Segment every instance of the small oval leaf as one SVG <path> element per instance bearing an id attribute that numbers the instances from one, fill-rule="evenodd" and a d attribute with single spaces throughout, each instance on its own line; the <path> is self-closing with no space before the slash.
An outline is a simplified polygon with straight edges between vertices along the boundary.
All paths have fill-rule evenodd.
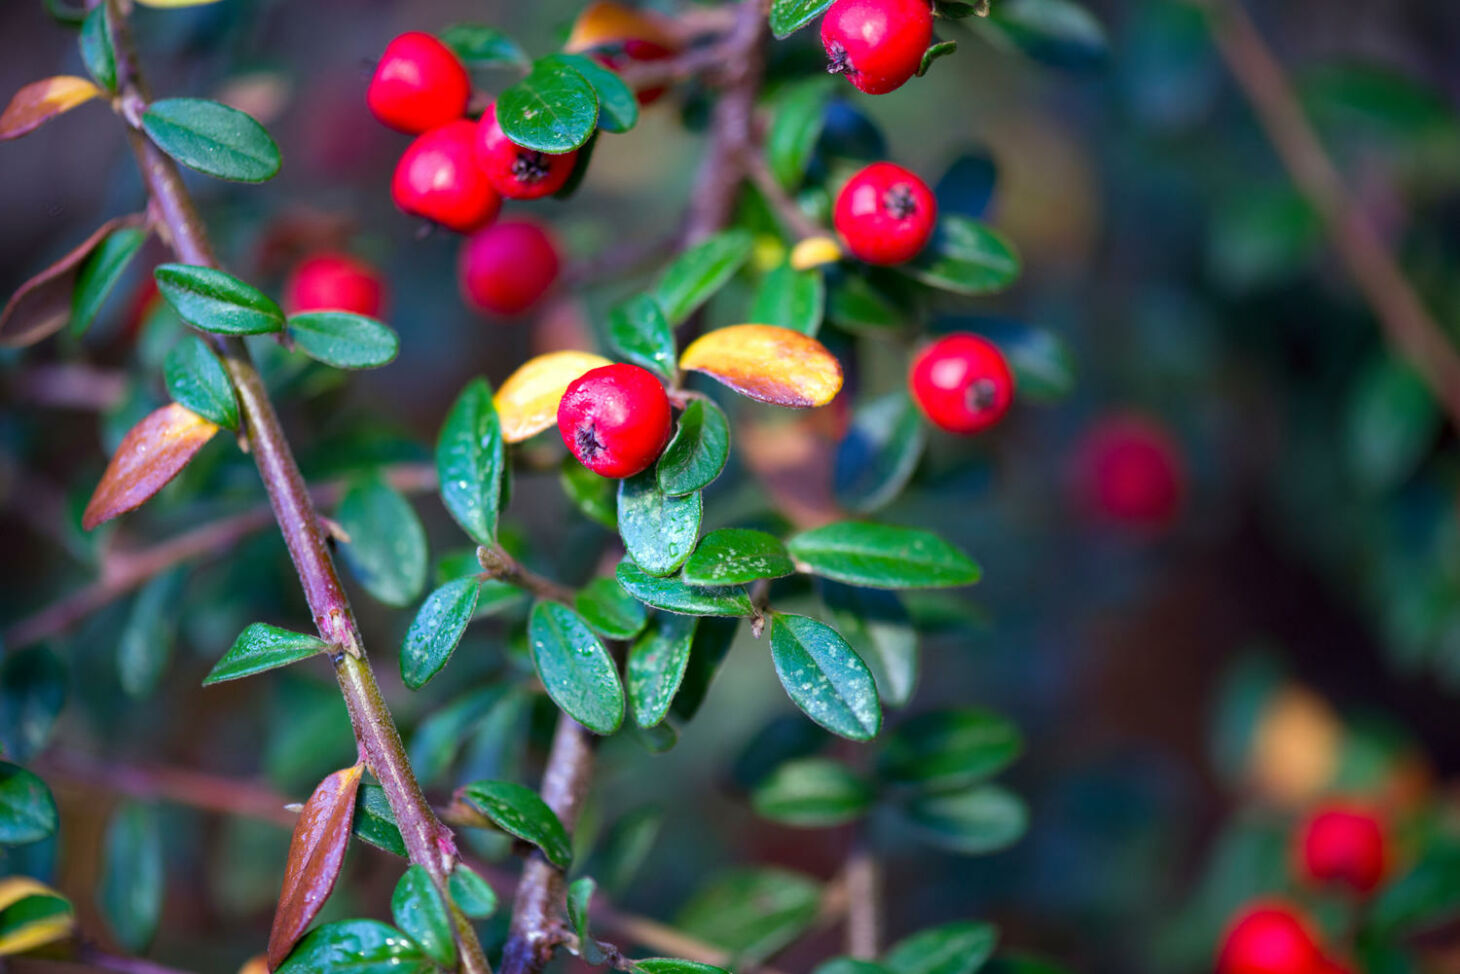
<path id="1" fill-rule="evenodd" d="M 401 650 L 400 663 L 403 681 L 410 689 L 419 689 L 443 668 L 452 655 L 475 611 L 481 585 L 475 577 L 455 579 L 434 590 L 426 599 L 409 627 Z"/>
<path id="2" fill-rule="evenodd" d="M 818 333 L 824 314 L 826 290 L 823 275 L 819 269 L 797 270 L 789 264 L 783 264 L 770 271 L 763 277 L 750 310 L 750 319 L 782 327 L 814 337 Z"/>
<path id="3" fill-rule="evenodd" d="M 318 637 L 294 632 L 262 623 L 252 623 L 240 634 L 228 651 L 203 681 L 204 686 L 249 676 L 286 665 L 328 650 L 330 646 Z"/>
<path id="4" fill-rule="evenodd" d="M 0 140 L 14 139 L 29 133 L 50 119 L 105 93 L 100 88 L 87 79 L 76 76 L 57 76 L 25 85 L 13 97 L 0 117 Z"/>
<path id="5" fill-rule="evenodd" d="M 657 576 L 669 575 L 678 569 L 694 550 L 703 512 L 701 496 L 698 492 L 681 496 L 668 495 L 659 488 L 655 471 L 647 470 L 619 482 L 617 516 L 618 528 L 628 554 L 644 571 Z"/>
<path id="6" fill-rule="evenodd" d="M 752 803 L 757 813 L 766 818 L 785 825 L 803 828 L 823 828 L 853 821 L 863 815 L 872 804 L 873 792 L 869 784 L 838 761 L 820 758 L 808 758 L 783 763 L 757 786 L 752 795 Z"/>
<path id="7" fill-rule="evenodd" d="M 628 696 L 635 722 L 644 729 L 655 726 L 663 721 L 684 678 L 698 621 L 696 617 L 667 613 L 655 614 L 644 632 L 629 649 L 626 668 Z"/>
<path id="8" fill-rule="evenodd" d="M 616 577 L 625 590 L 637 599 L 650 607 L 678 614 L 716 616 L 748 616 L 753 614 L 753 607 L 745 588 L 737 586 L 726 587 L 690 586 L 678 579 L 651 576 L 627 557 L 616 568 Z"/>
<path id="9" fill-rule="evenodd" d="M 435 457 L 441 499 L 450 514 L 472 539 L 481 545 L 492 545 L 496 540 L 504 462 L 503 436 L 489 385 L 482 379 L 474 379 L 462 392 L 446 417 L 437 441 Z"/>
<path id="10" fill-rule="evenodd" d="M 53 834 L 58 826 L 58 814 L 54 799 L 44 782 L 34 774 L 16 765 L 0 761 L 0 845 L 23 845 L 41 840 Z"/>
<path id="11" fill-rule="evenodd" d="M 119 229 L 141 227 L 147 220 L 141 214 L 109 220 L 78 246 L 47 268 L 23 283 L 0 311 L 0 344 L 7 346 L 25 346 L 40 341 L 64 327 L 74 313 L 73 301 L 78 277 L 83 264 L 102 242 Z"/>
<path id="12" fill-rule="evenodd" d="M 841 521 L 801 533 L 788 540 L 787 547 L 801 570 L 848 584 L 877 588 L 902 588 L 960 586 L 977 582 L 981 575 L 980 567 L 965 554 L 934 533 L 897 526 L 848 521 Z"/>
<path id="13" fill-rule="evenodd" d="M 169 393 L 176 402 L 221 427 L 236 431 L 239 424 L 239 409 L 232 383 L 222 363 L 203 339 L 195 334 L 186 334 L 169 353 L 164 364 L 164 378 Z"/>
<path id="14" fill-rule="evenodd" d="M 207 442 L 217 433 L 220 427 L 176 403 L 172 403 L 151 413 L 129 431 L 113 456 L 83 513 L 82 525 L 88 531 L 120 514 L 138 507 L 175 477 Z"/>
<path id="15" fill-rule="evenodd" d="M 806 25 L 826 10 L 831 5 L 831 0 L 773 0 L 770 11 L 769 21 L 772 32 L 777 39 L 783 39 Z"/>
<path id="16" fill-rule="evenodd" d="M 900 726 L 889 737 L 877 764 L 879 776 L 890 783 L 930 791 L 940 791 L 972 785 L 1001 771 L 1022 753 L 1023 742 L 1017 727 L 998 714 L 985 710 L 966 708 L 920 714 Z"/>
<path id="17" fill-rule="evenodd" d="M 560 351 L 534 357 L 513 372 L 497 391 L 494 401 L 501 425 L 504 440 L 508 443 L 520 442 L 555 425 L 559 403 L 568 386 L 575 380 L 592 369 L 611 364 L 610 360 L 592 353 L 577 351 Z"/>
<path id="18" fill-rule="evenodd" d="M 215 101 L 191 98 L 174 98 L 152 102 L 142 116 L 142 128 L 159 148 L 178 162 L 197 171 L 222 179 L 245 182 L 263 182 L 273 177 L 280 167 L 281 157 L 277 146 L 264 127 L 247 114 Z"/>
<path id="19" fill-rule="evenodd" d="M 159 291 L 184 321 L 202 330 L 227 335 L 241 335 L 277 332 L 283 329 L 285 320 L 279 306 L 264 294 L 231 274 L 212 268 L 177 263 L 160 265 L 154 272 Z"/>
<path id="20" fill-rule="evenodd" d="M 749 257 L 754 247 L 754 239 L 751 233 L 743 229 L 734 229 L 717 234 L 686 250 L 664 271 L 655 290 L 655 296 L 669 324 L 674 327 L 681 323 L 728 282 Z"/>
<path id="21" fill-rule="evenodd" d="M 572 861 L 572 848 L 568 833 L 560 820 L 535 791 L 519 784 L 503 781 L 479 781 L 463 787 L 461 797 L 503 830 L 538 847 L 551 863 L 566 870 Z"/>
<path id="22" fill-rule="evenodd" d="M 593 133 L 598 121 L 599 101 L 593 84 L 569 64 L 552 58 L 544 58 L 537 62 L 527 76 L 501 93 L 496 104 L 497 119 L 507 137 L 517 145 L 547 153 L 565 153 L 581 147 Z"/>
<path id="23" fill-rule="evenodd" d="M 303 938 L 283 966 L 275 968 L 275 974 L 319 974 L 323 972 L 349 972 L 353 974 L 429 974 L 435 967 L 415 941 L 389 925 L 374 920 L 354 919 L 321 925 Z"/>
<path id="24" fill-rule="evenodd" d="M 725 585 L 744 584 L 761 579 L 777 578 L 794 573 L 795 567 L 781 540 L 765 532 L 747 529 L 728 528 L 714 531 L 703 538 L 684 566 L 682 577 L 689 585 Z"/>
<path id="25" fill-rule="evenodd" d="M 914 260 L 899 267 L 901 271 L 930 286 L 964 295 L 977 296 L 998 292 L 1012 285 L 1019 275 L 1022 264 L 1013 244 L 993 229 L 977 221 L 958 216 L 945 216 L 940 222 L 934 239 Z"/>
<path id="26" fill-rule="evenodd" d="M 776 613 L 772 618 L 771 635 L 772 656 L 778 676 L 792 701 L 814 721 L 834 733 L 853 740 L 864 741 L 875 737 L 881 726 L 882 714 L 874 680 L 866 665 L 837 633 L 826 625 L 808 617 Z"/>
<path id="27" fill-rule="evenodd" d="M 83 334 L 93 323 L 107 298 L 121 278 L 133 256 L 141 249 L 149 234 L 148 229 L 137 227 L 122 227 L 108 235 L 80 266 L 72 299 L 72 312 L 69 332 L 74 335 Z"/>
<path id="28" fill-rule="evenodd" d="M 394 360 L 399 350 L 399 340 L 395 332 L 383 323 L 369 317 L 341 311 L 318 311 L 291 316 L 287 322 L 287 332 L 297 347 L 311 358 L 342 369 L 359 369 L 380 367 Z"/>
<path id="29" fill-rule="evenodd" d="M 992 924 L 967 921 L 957 921 L 920 931 L 893 945 L 886 953 L 883 963 L 892 974 L 974 974 L 992 957 L 997 941 L 997 933 Z"/>
<path id="30" fill-rule="evenodd" d="M 741 394 L 759 401 L 795 408 L 817 407 L 830 402 L 841 388 L 843 379 L 840 363 L 820 342 L 810 336 L 789 329 L 763 324 L 743 324 L 710 331 L 685 349 L 680 362 L 681 369 L 700 371 L 710 375 Z"/>
<path id="31" fill-rule="evenodd" d="M 70 902 L 58 892 L 27 876 L 8 876 L 0 880 L 0 957 L 23 953 L 70 936 L 75 928 L 75 914 Z"/>
<path id="32" fill-rule="evenodd" d="M 656 471 L 660 489 L 666 494 L 675 495 L 689 494 L 704 489 L 719 476 L 728 461 L 730 436 L 729 423 L 723 411 L 709 399 L 692 399 L 680 415 L 675 434 L 658 461 Z"/>
<path id="33" fill-rule="evenodd" d="M 336 512 L 336 519 L 350 541 L 340 546 L 341 554 L 355 576 L 372 596 L 387 605 L 404 606 L 418 598 L 425 586 L 429 566 L 425 531 L 409 501 L 377 475 L 369 474 L 355 480 L 348 489 Z"/>
<path id="34" fill-rule="evenodd" d="M 655 372 L 663 379 L 670 380 L 674 375 L 675 342 L 673 333 L 659 305 L 651 295 L 640 294 L 612 309 L 609 314 L 609 337 L 615 349 L 627 360 Z"/>
<path id="35" fill-rule="evenodd" d="M 902 809 L 909 820 L 924 838 L 944 849 L 968 855 L 986 854 L 1005 848 L 1019 839 L 1027 828 L 1028 810 L 1020 797 L 997 785 L 979 785 L 962 791 L 918 797 Z"/>
<path id="36" fill-rule="evenodd" d="M 615 663 L 599 639 L 575 612 L 557 603 L 540 602 L 533 608 L 529 625 L 529 636 L 535 668 L 550 697 L 568 715 L 599 734 L 611 734 L 622 724 L 624 705 L 623 689 Z"/>
<path id="37" fill-rule="evenodd" d="M 615 579 L 603 577 L 595 579 L 582 589 L 575 598 L 575 608 L 590 626 L 607 638 L 621 640 L 632 639 L 643 629 L 648 619 L 647 612 L 642 604 L 630 596 Z"/>
<path id="38" fill-rule="evenodd" d="M 120 943 L 131 953 L 141 954 L 152 941 L 161 919 L 164 891 L 164 870 L 162 837 L 155 809 L 147 805 L 129 802 L 119 808 L 108 825 L 104 843 L 99 905 L 108 925 Z"/>
<path id="39" fill-rule="evenodd" d="M 398 882 L 391 901 L 392 916 L 397 926 L 421 946 L 425 953 L 443 967 L 450 968 L 456 964 L 457 951 L 446 901 L 422 865 L 411 864 Z"/>

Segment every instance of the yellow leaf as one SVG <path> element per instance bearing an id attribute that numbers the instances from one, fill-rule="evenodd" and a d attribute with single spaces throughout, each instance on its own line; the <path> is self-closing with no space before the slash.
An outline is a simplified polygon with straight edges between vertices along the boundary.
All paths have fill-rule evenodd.
<path id="1" fill-rule="evenodd" d="M 814 267 L 838 261 L 843 255 L 840 247 L 834 239 L 825 236 L 806 238 L 799 242 L 792 251 L 790 262 L 793 269 L 799 271 L 809 270 Z"/>
<path id="2" fill-rule="evenodd" d="M 28 84 L 20 89 L 0 116 L 0 140 L 17 138 L 32 131 L 48 120 L 104 93 L 89 80 L 76 76 L 57 76 Z"/>
<path id="3" fill-rule="evenodd" d="M 1344 734 L 1340 718 L 1330 705 L 1314 691 L 1294 682 L 1276 690 L 1264 704 L 1256 722 L 1248 757 L 1248 771 L 1259 792 L 1286 807 L 1295 808 L 1311 801 L 1330 786 L 1337 772 Z"/>
<path id="4" fill-rule="evenodd" d="M 651 13 L 608 0 L 599 0 L 588 5 L 579 15 L 564 47 L 565 52 L 575 53 L 606 45 L 632 40 L 649 41 L 670 49 L 677 46 L 674 37 L 659 18 Z"/>
<path id="5" fill-rule="evenodd" d="M 266 956 L 261 954 L 251 958 L 239 969 L 238 974 L 269 974 Z"/>
<path id="6" fill-rule="evenodd" d="M 801 332 L 766 324 L 741 324 L 711 331 L 692 343 L 681 356 L 680 368 L 705 372 L 743 395 L 764 402 L 796 408 L 817 407 L 830 402 L 841 388 L 843 377 L 839 362 L 819 341 Z"/>
<path id="7" fill-rule="evenodd" d="M 172 403 L 149 414 L 128 432 L 109 463 L 83 514 L 83 526 L 86 531 L 120 514 L 138 507 L 178 474 L 192 458 L 219 430 L 218 426 L 176 403 Z"/>
<path id="8" fill-rule="evenodd" d="M 512 443 L 523 441 L 555 424 L 559 403 L 568 386 L 575 380 L 592 369 L 611 364 L 610 360 L 596 354 L 579 351 L 561 351 L 538 356 L 525 363 L 502 383 L 494 399 L 505 442 Z"/>
<path id="9" fill-rule="evenodd" d="M 27 877 L 9 877 L 0 880 L 0 956 L 18 954 L 70 936 L 75 926 L 74 913 L 65 897 L 45 885 Z M 11 913 L 11 908 L 30 900 L 38 898 L 53 901 L 48 910 L 37 910 L 35 904 L 25 903 L 23 916 Z"/>

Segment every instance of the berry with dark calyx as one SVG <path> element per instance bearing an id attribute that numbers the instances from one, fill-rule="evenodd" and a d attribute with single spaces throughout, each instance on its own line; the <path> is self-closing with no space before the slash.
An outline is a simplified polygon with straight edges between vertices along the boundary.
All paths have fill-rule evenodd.
<path id="1" fill-rule="evenodd" d="M 828 59 L 828 71 L 845 75 L 854 86 L 865 93 L 881 94 L 896 90 L 915 75 L 933 38 L 933 12 L 929 0 L 837 0 L 827 10 L 821 25 L 821 37 Z"/>
<path id="2" fill-rule="evenodd" d="M 389 44 L 377 66 L 367 91 L 367 104 L 378 120 L 395 129 L 409 133 L 422 133 L 464 117 L 471 94 L 471 82 L 468 73 L 454 53 L 439 40 L 424 32 L 408 32 L 397 37 Z"/>
<path id="3" fill-rule="evenodd" d="M 630 38 L 622 41 L 616 50 L 593 52 L 590 57 L 611 70 L 617 71 L 634 62 L 649 62 L 669 59 L 676 54 L 674 49 L 650 40 Z M 637 90 L 636 97 L 641 106 L 648 107 L 662 98 L 667 91 L 667 86 L 661 85 Z"/>
<path id="4" fill-rule="evenodd" d="M 585 467 L 606 478 L 626 478 L 641 472 L 656 461 L 668 443 L 672 429 L 672 416 L 667 396 L 659 380 L 649 371 L 631 364 L 613 364 L 591 370 L 571 383 L 558 406 L 558 427 L 566 446 Z"/>
<path id="5" fill-rule="evenodd" d="M 1134 527 L 1159 527 L 1168 524 L 1179 511 L 1185 492 L 1185 476 L 1177 442 L 1157 420 L 1137 413 L 1116 413 L 1098 420 L 1084 435 L 1076 453 L 1076 503 L 1096 518 Z"/>
<path id="6" fill-rule="evenodd" d="M 462 246 L 459 262 L 459 280 L 463 295 L 470 304 L 480 310 L 506 316 L 519 314 L 531 307 L 548 291 L 557 278 L 560 262 L 557 248 L 548 233 L 536 223 L 521 219 L 502 221 L 474 234 Z"/>
<path id="7" fill-rule="evenodd" d="M 1249 904 L 1234 919 L 1223 940 L 1218 957 L 1217 974 L 1325 974 L 1328 965 L 1304 915 L 1290 904 L 1275 900 Z"/>
<path id="8" fill-rule="evenodd" d="M 912 396 L 928 420 L 945 431 L 961 434 L 973 434 L 991 427 L 1006 413 L 1012 401 L 1014 380 L 1004 356 L 994 344 L 977 335 L 962 333 L 941 338 L 922 351 L 914 360 L 909 380 Z"/>
<path id="9" fill-rule="evenodd" d="M 284 309 L 288 315 L 314 311 L 344 311 L 375 318 L 381 317 L 385 304 L 385 283 L 379 272 L 369 264 L 348 255 L 334 252 L 323 252 L 309 256 L 297 264 L 287 280 L 284 291 Z"/>
<path id="10" fill-rule="evenodd" d="M 852 254 L 863 262 L 876 265 L 896 265 L 910 260 L 922 250 L 932 236 L 937 220 L 937 203 L 930 189 L 919 177 L 904 168 L 888 162 L 878 162 L 867 166 L 851 177 L 838 195 L 834 210 L 834 224 Z"/>
<path id="11" fill-rule="evenodd" d="M 1298 829 L 1299 870 L 1302 878 L 1314 883 L 1344 885 L 1361 894 L 1371 894 L 1384 880 L 1388 867 L 1386 827 L 1374 811 L 1357 804 L 1331 802 L 1314 810 Z"/>
<path id="12" fill-rule="evenodd" d="M 422 217 L 459 232 L 471 232 L 491 222 L 500 210 L 501 198 L 477 163 L 474 148 L 476 131 L 475 122 L 456 120 L 419 136 L 402 155 L 394 174 L 392 194 L 397 206 L 407 213 Z"/>
<path id="13" fill-rule="evenodd" d="M 504 197 L 515 199 L 535 199 L 550 195 L 562 188 L 572 174 L 578 155 L 576 150 L 560 154 L 549 154 L 518 146 L 508 138 L 497 121 L 496 108 L 494 103 L 487 107 L 477 126 L 476 158 L 492 187 Z"/>

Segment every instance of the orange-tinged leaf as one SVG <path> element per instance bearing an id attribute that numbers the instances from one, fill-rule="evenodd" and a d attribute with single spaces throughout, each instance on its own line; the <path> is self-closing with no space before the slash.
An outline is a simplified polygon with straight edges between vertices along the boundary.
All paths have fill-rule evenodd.
<path id="1" fill-rule="evenodd" d="M 56 76 L 26 85 L 16 93 L 0 117 L 0 140 L 17 138 L 32 131 L 48 120 L 100 95 L 104 92 L 89 80 L 76 76 Z"/>
<path id="2" fill-rule="evenodd" d="M 839 362 L 819 341 L 800 332 L 772 325 L 742 324 L 710 331 L 695 341 L 681 354 L 681 369 L 705 372 L 746 397 L 773 404 L 797 408 L 822 406 L 831 401 L 842 387 L 843 375 Z"/>
<path id="3" fill-rule="evenodd" d="M 674 34 L 659 17 L 650 12 L 607 0 L 599 0 L 588 5 L 579 15 L 564 47 L 565 52 L 575 53 L 628 40 L 649 41 L 671 49 L 677 45 Z"/>
<path id="4" fill-rule="evenodd" d="M 50 266 L 22 284 L 0 312 L 0 346 L 26 346 L 42 340 L 62 328 L 71 319 L 73 294 L 80 269 L 85 260 L 109 234 L 124 227 L 145 225 L 144 215 L 138 214 L 114 219 L 104 224 L 82 243 Z"/>
<path id="5" fill-rule="evenodd" d="M 494 401 L 505 441 L 511 443 L 523 441 L 555 424 L 559 402 L 571 383 L 589 370 L 613 363 L 602 356 L 582 351 L 559 351 L 534 357 L 525 363 L 503 382 L 496 394 Z"/>
<path id="6" fill-rule="evenodd" d="M 793 248 L 790 259 L 790 265 L 794 270 L 802 271 L 840 260 L 843 255 L 839 245 L 832 237 L 818 236 L 802 240 Z"/>
<path id="7" fill-rule="evenodd" d="M 269 968 L 266 956 L 261 954 L 256 955 L 245 962 L 243 966 L 239 969 L 238 974 L 269 974 Z"/>
<path id="8" fill-rule="evenodd" d="M 268 966 L 271 971 L 282 963 L 326 901 L 341 870 L 350 837 L 356 796 L 364 767 L 358 765 L 329 774 L 319 785 L 301 811 L 292 836 L 281 894 L 271 930 L 267 951 Z"/>
<path id="9" fill-rule="evenodd" d="M 139 506 L 169 482 L 218 431 L 218 426 L 176 403 L 171 403 L 151 413 L 129 431 L 108 465 L 83 514 L 83 528 L 90 530 L 116 516 Z"/>

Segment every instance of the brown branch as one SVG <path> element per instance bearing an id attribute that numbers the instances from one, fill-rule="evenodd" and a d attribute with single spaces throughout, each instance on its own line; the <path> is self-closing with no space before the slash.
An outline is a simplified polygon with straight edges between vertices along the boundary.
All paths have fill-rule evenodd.
<path id="1" fill-rule="evenodd" d="M 98 412 L 110 409 L 120 401 L 125 393 L 126 377 L 121 371 L 103 369 L 83 363 L 56 363 L 36 365 L 17 374 L 12 381 L 12 395 L 17 402 L 57 408 Z"/>
<path id="2" fill-rule="evenodd" d="M 1218 49 L 1257 116 L 1259 122 L 1300 192 L 1323 220 L 1330 239 L 1381 324 L 1388 341 L 1423 378 L 1456 429 L 1460 431 L 1460 356 L 1402 271 L 1367 216 L 1352 203 L 1342 177 L 1326 151 L 1282 67 L 1238 0 L 1195 0 L 1208 11 L 1210 27 Z"/>
<path id="3" fill-rule="evenodd" d="M 848 858 L 845 868 L 845 879 L 847 904 L 846 947 L 849 955 L 858 959 L 874 960 L 879 956 L 882 937 L 882 909 L 880 865 L 865 840 L 859 840 Z"/>
<path id="4" fill-rule="evenodd" d="M 827 235 L 827 231 L 810 218 L 780 184 L 772 172 L 759 147 L 751 145 L 743 150 L 743 164 L 745 172 L 785 225 L 798 240 Z"/>
<path id="5" fill-rule="evenodd" d="M 482 578 L 500 580 L 524 589 L 539 599 L 557 602 L 571 606 L 575 599 L 575 592 L 570 588 L 538 574 L 523 566 L 499 546 L 488 547 L 482 546 L 477 549 L 478 559 L 483 568 Z"/>

